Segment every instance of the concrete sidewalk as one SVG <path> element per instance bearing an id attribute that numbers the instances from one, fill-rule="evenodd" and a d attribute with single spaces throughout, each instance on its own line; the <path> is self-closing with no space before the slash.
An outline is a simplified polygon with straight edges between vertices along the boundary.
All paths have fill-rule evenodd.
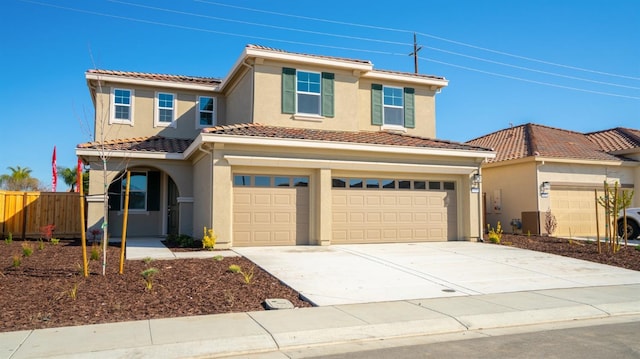
<path id="1" fill-rule="evenodd" d="M 449 333 L 470 333 L 493 328 L 512 328 L 543 323 L 553 323 L 598 318 L 628 317 L 640 321 L 640 284 L 557 289 L 518 292 L 360 304 L 339 305 L 322 307 L 149 320 L 131 322 L 0 333 L 0 358 L 170 358 L 211 357 L 257 353 L 274 356 L 281 350 L 396 338 L 435 335 Z"/>

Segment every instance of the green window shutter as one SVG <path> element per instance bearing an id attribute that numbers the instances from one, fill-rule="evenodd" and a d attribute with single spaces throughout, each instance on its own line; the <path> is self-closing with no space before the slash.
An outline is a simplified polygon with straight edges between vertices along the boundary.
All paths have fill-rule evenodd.
<path id="1" fill-rule="evenodd" d="M 415 95 L 415 90 L 412 88 L 404 88 L 404 126 L 407 128 L 415 128 L 415 103 L 414 99 Z"/>
<path id="2" fill-rule="evenodd" d="M 294 114 L 295 112 L 296 81 L 296 70 L 292 68 L 282 68 L 282 112 L 285 113 Z"/>
<path id="3" fill-rule="evenodd" d="M 147 173 L 147 211 L 159 211 L 160 209 L 160 173 L 159 171 L 151 171 Z"/>
<path id="4" fill-rule="evenodd" d="M 382 99 L 383 101 L 382 90 L 382 85 L 378 84 L 371 84 L 371 94 L 372 98 L 371 103 L 371 117 L 372 115 L 371 121 L 372 125 L 383 125 L 383 106 Z"/>
<path id="5" fill-rule="evenodd" d="M 322 75 L 322 84 L 321 82 L 322 90 L 321 98 L 322 104 L 322 115 L 326 117 L 334 117 L 335 113 L 334 112 L 334 77 L 335 77 L 333 73 L 329 73 L 323 72 Z"/>

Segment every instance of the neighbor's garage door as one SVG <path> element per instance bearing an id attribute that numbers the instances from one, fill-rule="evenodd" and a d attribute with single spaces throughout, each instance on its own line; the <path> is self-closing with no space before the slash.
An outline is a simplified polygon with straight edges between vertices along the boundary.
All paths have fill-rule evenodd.
<path id="1" fill-rule="evenodd" d="M 309 202 L 308 177 L 292 176 L 236 175 L 234 179 L 233 200 L 233 246 L 262 246 L 307 244 L 309 232 Z"/>
<path id="2" fill-rule="evenodd" d="M 357 178 L 333 178 L 332 203 L 333 218 L 332 223 L 333 233 L 332 244 L 443 241 L 457 239 L 457 216 L 455 182 L 419 181 L 395 179 Z"/>
<path id="3" fill-rule="evenodd" d="M 556 187 L 552 187 L 549 195 L 551 204 L 551 213 L 556 217 L 557 225 L 555 236 L 585 236 L 596 237 L 595 197 L 593 189 L 581 189 Z M 601 234 L 604 230 L 604 217 L 602 208 L 598 208 L 600 218 Z M 542 212 L 542 230 L 545 230 L 545 214 Z M 602 196 L 602 190 L 598 194 Z"/>

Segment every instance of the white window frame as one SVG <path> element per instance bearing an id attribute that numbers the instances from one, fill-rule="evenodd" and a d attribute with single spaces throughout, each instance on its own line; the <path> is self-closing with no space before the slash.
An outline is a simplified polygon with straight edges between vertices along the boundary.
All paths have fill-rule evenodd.
<path id="1" fill-rule="evenodd" d="M 110 111 L 109 124 L 124 124 L 133 125 L 134 123 L 133 119 L 134 109 L 134 90 L 125 88 L 112 87 L 110 93 Z M 115 94 L 116 90 L 125 91 L 129 91 L 129 99 L 130 103 L 128 105 L 120 104 L 116 104 L 115 99 Z M 116 112 L 116 106 L 129 106 L 129 119 L 127 120 L 115 118 Z"/>
<path id="2" fill-rule="evenodd" d="M 295 84 L 296 96 L 295 102 L 296 104 L 296 114 L 317 117 L 322 117 L 322 72 L 303 70 L 297 69 L 296 72 Z M 307 73 L 318 74 L 320 78 L 319 81 L 319 89 L 318 93 L 313 92 L 299 91 L 298 88 L 298 77 L 301 72 Z M 318 100 L 318 113 L 300 112 L 299 109 L 299 94 L 317 96 Z"/>
<path id="3" fill-rule="evenodd" d="M 196 129 L 199 129 L 208 127 L 212 127 L 217 125 L 217 98 L 213 96 L 199 96 L 196 105 Z M 202 98 L 211 98 L 213 102 L 213 107 L 212 111 L 204 111 L 200 109 L 200 105 Z M 201 113 L 212 113 L 212 125 L 205 125 L 201 124 Z"/>
<path id="4" fill-rule="evenodd" d="M 402 87 L 388 86 L 383 86 L 382 92 L 383 118 L 383 126 L 402 129 L 404 128 L 404 90 Z M 385 96 L 385 88 L 394 89 L 399 89 L 401 93 L 402 106 L 392 105 L 387 105 L 384 100 Z M 403 120 L 401 125 L 388 123 L 386 121 L 385 108 L 392 108 L 401 110 L 401 117 Z"/>
<path id="5" fill-rule="evenodd" d="M 155 106 L 154 127 L 176 127 L 177 98 L 177 96 L 175 93 L 165 92 L 155 92 Z M 160 107 L 159 98 L 161 94 L 166 95 L 170 95 L 173 97 L 172 106 L 171 111 L 172 109 L 172 117 L 171 122 L 160 122 Z M 170 109 L 165 107 L 164 107 L 161 109 Z"/>

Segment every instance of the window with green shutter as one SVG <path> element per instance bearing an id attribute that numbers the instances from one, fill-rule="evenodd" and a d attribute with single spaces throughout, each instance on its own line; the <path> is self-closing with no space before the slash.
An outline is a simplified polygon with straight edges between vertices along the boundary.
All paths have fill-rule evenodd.
<path id="1" fill-rule="evenodd" d="M 383 86 L 379 84 L 372 84 L 371 89 L 372 117 L 372 125 L 383 125 L 382 100 L 382 90 Z"/>
<path id="2" fill-rule="evenodd" d="M 326 117 L 334 117 L 334 74 L 332 73 L 323 72 L 322 75 L 322 115 Z"/>
<path id="3" fill-rule="evenodd" d="M 284 113 L 295 114 L 296 103 L 295 99 L 296 93 L 296 70 L 291 68 L 282 68 L 282 112 Z"/>
<path id="4" fill-rule="evenodd" d="M 282 68 L 282 113 L 314 115 L 329 117 L 335 117 L 335 99 L 334 88 L 335 74 L 326 72 L 318 73 L 317 72 L 301 71 L 291 68 Z"/>
<path id="5" fill-rule="evenodd" d="M 415 91 L 413 88 L 404 88 L 404 127 L 409 128 L 415 128 L 415 105 L 414 101 L 416 96 L 414 95 Z"/>
<path id="6" fill-rule="evenodd" d="M 372 102 L 372 125 L 382 126 L 383 125 L 400 126 L 408 128 L 415 128 L 415 90 L 412 88 L 404 88 L 385 86 L 378 84 L 372 84 L 371 90 Z"/>

